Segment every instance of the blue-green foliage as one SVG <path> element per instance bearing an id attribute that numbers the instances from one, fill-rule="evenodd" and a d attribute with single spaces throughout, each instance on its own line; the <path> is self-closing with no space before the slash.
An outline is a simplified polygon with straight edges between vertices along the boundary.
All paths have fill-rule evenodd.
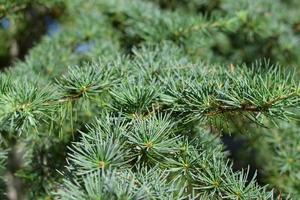
<path id="1" fill-rule="evenodd" d="M 14 175 L 22 180 L 25 196 L 29 199 L 114 199 L 118 200 L 133 199 L 264 199 L 299 198 L 299 143 L 299 125 L 294 119 L 299 117 L 300 92 L 299 87 L 299 69 L 290 65 L 299 65 L 299 32 L 300 16 L 297 11 L 300 7 L 298 1 L 260 0 L 189 1 L 171 0 L 102 0 L 96 1 L 68 0 L 62 2 L 65 14 L 61 20 L 61 31 L 53 35 L 44 37 L 22 60 L 0 73 L 0 128 L 1 138 L 0 171 L 3 183 L 8 183 L 3 174 L 11 171 L 6 164 L 11 158 L 12 148 L 22 147 L 26 153 L 21 159 L 22 164 Z M 241 153 L 255 151 L 255 163 L 259 170 L 259 184 L 255 174 L 250 175 L 251 168 L 236 170 L 233 166 L 236 161 L 232 161 L 221 139 L 221 134 L 228 134 L 245 139 L 249 144 Z M 9 11 L 18 4 L 5 5 L 5 15 L 10 16 Z M 245 161 L 248 157 L 241 154 L 240 160 Z M 7 188 L 1 182 L 0 191 Z"/>

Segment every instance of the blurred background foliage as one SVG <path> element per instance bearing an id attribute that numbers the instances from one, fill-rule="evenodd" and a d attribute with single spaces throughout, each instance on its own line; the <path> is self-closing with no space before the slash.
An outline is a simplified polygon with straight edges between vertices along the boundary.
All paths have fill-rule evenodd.
<path id="1" fill-rule="evenodd" d="M 56 0 L 51 1 L 43 0 L 38 0 L 34 1 L 30 0 L 18 0 L 20 1 L 1 0 L 0 5 L 0 42 L 1 46 L 0 53 L 0 63 L 1 67 L 9 66 L 18 59 L 23 59 L 26 54 L 30 48 L 34 46 L 40 39 L 43 35 L 47 34 L 51 34 L 57 30 L 59 26 L 58 21 L 64 10 L 64 5 L 62 1 Z"/>

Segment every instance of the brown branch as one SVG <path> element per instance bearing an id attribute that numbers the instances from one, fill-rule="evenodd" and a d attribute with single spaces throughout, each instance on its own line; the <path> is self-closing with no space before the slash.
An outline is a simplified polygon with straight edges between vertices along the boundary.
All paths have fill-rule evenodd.
<path id="1" fill-rule="evenodd" d="M 86 86 L 82 87 L 82 88 L 79 92 L 78 94 L 71 95 L 63 97 L 64 98 L 59 99 L 56 101 L 50 101 L 50 103 L 54 103 L 53 104 L 57 102 L 58 103 L 62 103 L 70 101 L 76 100 L 82 97 L 84 93 L 88 91 L 91 86 L 92 88 L 92 85 L 90 85 Z"/>
<path id="2" fill-rule="evenodd" d="M 216 109 L 215 111 L 212 111 L 204 113 L 205 116 L 212 116 L 220 114 L 222 114 L 230 112 L 259 112 L 266 111 L 276 103 L 289 98 L 293 96 L 296 96 L 297 94 L 298 93 L 294 92 L 284 96 L 278 97 L 267 102 L 263 105 L 261 106 L 249 105 L 245 105 L 245 104 L 240 107 L 234 107 L 223 105 L 219 105 Z"/>
<path id="3" fill-rule="evenodd" d="M 236 107 L 222 106 L 218 106 L 217 110 L 215 111 L 211 111 L 203 114 L 206 116 L 212 116 L 220 114 L 222 114 L 230 112 L 261 112 L 263 108 L 251 105 L 248 106 Z"/>

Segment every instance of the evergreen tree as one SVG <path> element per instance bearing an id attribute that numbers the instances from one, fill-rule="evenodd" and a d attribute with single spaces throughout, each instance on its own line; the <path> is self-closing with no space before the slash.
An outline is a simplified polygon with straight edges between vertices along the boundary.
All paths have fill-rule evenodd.
<path id="1" fill-rule="evenodd" d="M 299 73 L 299 46 L 300 2 L 293 0 L 286 1 L 274 0 L 209 0 L 75 0 L 39 1 L 7 1 L 0 5 L 0 18 L 14 22 L 16 15 L 25 16 L 29 8 L 36 5 L 51 9 L 62 9 L 59 19 L 59 31 L 45 36 L 27 53 L 24 59 L 15 62 L 0 73 L 0 198 L 13 200 L 11 189 L 12 181 L 21 181 L 18 199 L 114 199 L 118 200 L 137 199 L 246 199 L 300 199 L 300 125 L 298 121 L 300 102 Z M 243 141 L 238 158 L 234 159 L 223 139 L 225 135 Z M 12 37 L 8 31 L 20 33 L 25 22 L 3 29 L 0 33 Z M 8 45 L 10 41 L 4 40 L 3 50 Z M 236 163 L 247 163 L 237 169 Z M 259 170 L 252 174 L 253 169 Z"/>

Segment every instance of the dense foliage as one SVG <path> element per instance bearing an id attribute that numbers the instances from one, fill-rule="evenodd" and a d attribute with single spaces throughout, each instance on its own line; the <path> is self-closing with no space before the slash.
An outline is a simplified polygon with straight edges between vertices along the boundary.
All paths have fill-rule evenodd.
<path id="1" fill-rule="evenodd" d="M 31 21 L 22 20 L 34 9 L 40 16 L 49 15 L 56 20 L 55 32 L 51 31 L 35 44 L 22 60 L 17 61 L 0 73 L 0 199 L 114 199 L 118 200 L 135 199 L 300 199 L 300 125 L 298 121 L 300 104 L 299 71 L 300 59 L 300 2 L 296 0 L 147 0 L 59 0 L 17 1 L 1 1 L 0 55 L 11 56 L 7 47 L 14 45 L 16 35 L 21 35 L 30 28 Z M 224 144 L 224 135 L 238 141 L 240 148 L 230 152 L 230 146 Z"/>

